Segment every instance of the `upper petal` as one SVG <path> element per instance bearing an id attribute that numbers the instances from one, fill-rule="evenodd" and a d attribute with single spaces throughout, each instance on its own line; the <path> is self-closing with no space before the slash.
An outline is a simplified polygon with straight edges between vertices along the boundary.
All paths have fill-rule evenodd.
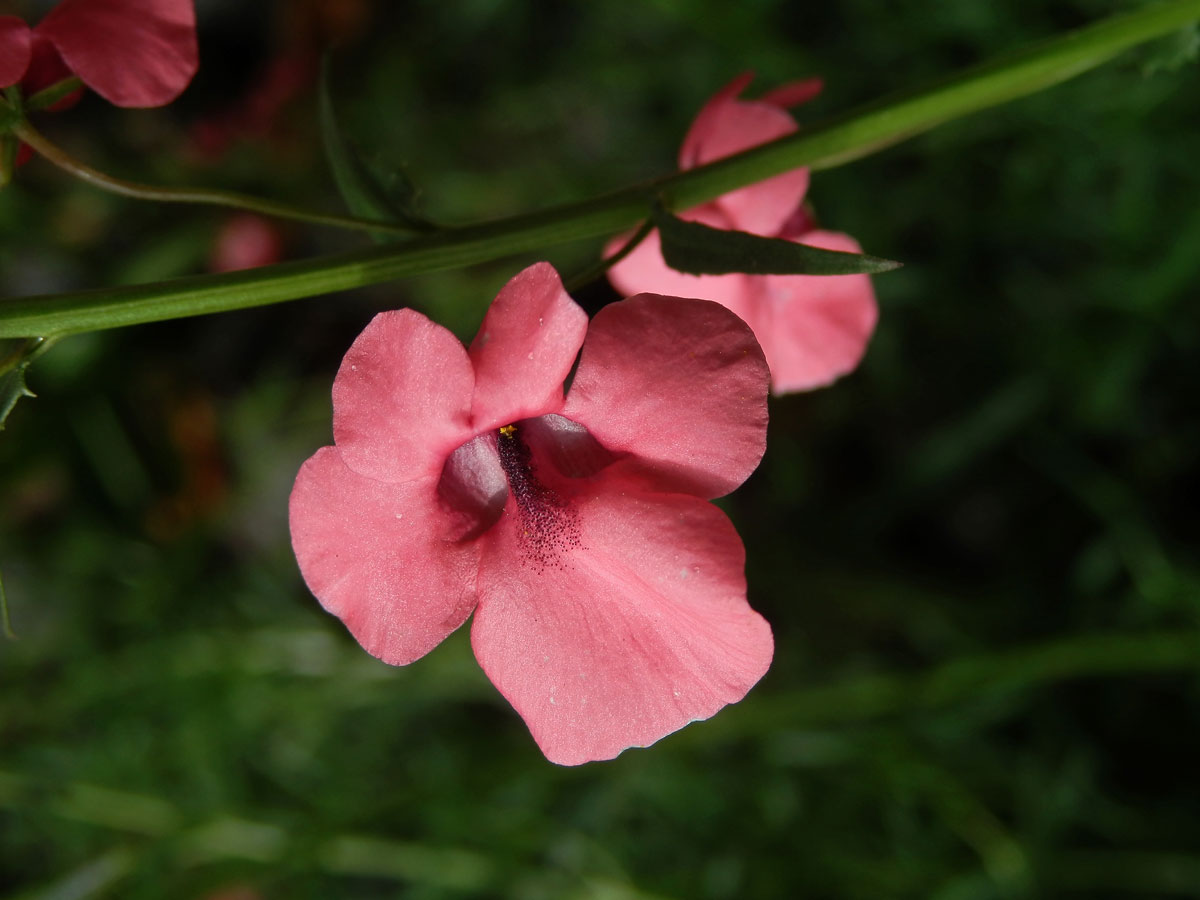
<path id="1" fill-rule="evenodd" d="M 608 450 L 631 455 L 614 466 L 651 465 L 663 490 L 677 490 L 707 497 L 720 496 L 734 489 L 753 471 L 765 450 L 768 370 L 763 354 L 749 327 L 728 309 L 715 302 L 642 294 L 603 308 L 592 322 L 562 415 L 583 425 Z"/>
<path id="2" fill-rule="evenodd" d="M 568 296 L 555 269 L 544 261 L 528 267 L 512 278 L 493 301 L 469 350 L 475 373 L 475 386 L 472 404 L 473 423 L 477 430 L 491 429 L 520 419 L 558 411 L 562 403 L 562 387 L 583 342 L 587 327 L 587 314 Z"/>
<path id="3" fill-rule="evenodd" d="M 72 73 L 63 60 L 54 44 L 38 32 L 33 31 L 32 53 L 28 67 L 21 81 L 22 90 L 27 95 L 32 95 L 65 79 L 71 77 Z M 59 111 L 69 108 L 79 101 L 85 92 L 81 87 L 65 96 L 48 109 Z"/>
<path id="4" fill-rule="evenodd" d="M 836 276 L 756 276 L 750 279 L 753 292 L 747 318 L 760 340 L 770 366 L 773 392 L 779 394 L 821 387 L 852 371 L 862 359 L 878 318 L 878 311 L 870 276 L 863 274 Z M 859 243 L 848 235 L 825 231 L 811 231 L 798 242 L 825 249 L 861 253 Z"/>
<path id="5" fill-rule="evenodd" d="M 395 482 L 439 474 L 447 455 L 471 436 L 469 419 L 474 377 L 466 350 L 450 331 L 412 310 L 405 309 L 377 314 L 347 351 L 333 384 L 333 434 L 343 459 L 350 468 L 369 477 Z"/>
<path id="6" fill-rule="evenodd" d="M 577 504 L 581 547 L 566 553 L 558 565 L 540 569 L 523 560 L 515 528 L 498 528 L 480 564 L 480 602 L 472 627 L 472 645 L 483 670 L 522 717 L 547 758 L 564 766 L 611 758 L 630 747 L 646 746 L 691 722 L 710 717 L 724 705 L 740 700 L 768 669 L 774 649 L 769 625 L 747 605 L 742 542 L 725 516 L 712 504 L 681 495 L 642 495 L 614 491 L 595 494 Z"/>
<path id="7" fill-rule="evenodd" d="M 13 16 L 0 16 L 0 87 L 9 87 L 22 79 L 30 62 L 32 51 L 32 32 L 22 19 Z"/>
<path id="8" fill-rule="evenodd" d="M 125 107 L 152 107 L 169 103 L 182 92 L 196 72 L 198 63 L 194 6 L 192 0 L 63 0 L 36 26 L 39 33 L 53 42 L 70 68 L 89 87 L 114 104 Z"/>
<path id="9" fill-rule="evenodd" d="M 738 101 L 737 96 L 751 80 L 744 74 L 718 92 L 700 112 L 684 140 L 680 155 L 680 167 L 685 169 L 706 164 L 790 134 L 797 130 L 796 123 L 786 111 L 774 103 L 758 101 Z M 727 216 L 735 229 L 768 236 L 776 235 L 802 200 L 808 187 L 809 173 L 807 168 L 798 168 L 767 180 L 724 194 L 715 203 Z"/>
<path id="10" fill-rule="evenodd" d="M 446 522 L 436 494 L 436 478 L 394 485 L 366 478 L 345 467 L 336 448 L 324 447 L 305 462 L 298 475 L 288 505 L 293 548 L 305 581 L 327 611 L 337 615 L 367 651 L 393 665 L 405 664 L 426 654 L 465 620 L 473 607 L 479 548 L 474 544 L 442 540 Z"/>
<path id="11" fill-rule="evenodd" d="M 680 169 L 685 170 L 704 164 L 699 160 L 704 144 L 718 127 L 727 106 L 736 105 L 740 95 L 755 77 L 753 72 L 743 72 L 716 92 L 702 107 L 693 121 L 681 145 L 678 161 Z"/>
<path id="12" fill-rule="evenodd" d="M 820 94 L 825 86 L 822 78 L 811 78 L 803 80 L 785 83 L 769 90 L 760 97 L 760 102 L 772 104 L 785 108 L 791 108 L 808 102 Z"/>

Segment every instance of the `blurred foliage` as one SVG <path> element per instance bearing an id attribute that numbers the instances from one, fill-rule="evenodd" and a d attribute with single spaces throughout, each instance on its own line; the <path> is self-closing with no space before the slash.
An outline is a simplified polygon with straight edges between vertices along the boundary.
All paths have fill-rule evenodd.
<path id="1" fill-rule="evenodd" d="M 877 279 L 882 322 L 862 369 L 829 390 L 773 400 L 769 453 L 750 483 L 724 502 L 746 541 L 751 600 L 772 622 L 779 643 L 774 668 L 744 702 L 649 749 L 573 770 L 550 766 L 472 661 L 464 633 L 405 670 L 370 660 L 303 588 L 287 543 L 286 498 L 299 463 L 329 438 L 329 383 L 344 350 L 375 310 L 412 304 L 469 337 L 493 292 L 524 260 L 265 309 L 69 338 L 26 373 L 39 398 L 17 406 L 0 441 L 0 555 L 18 640 L 0 645 L 0 887 L 21 898 L 644 897 L 970 898 L 1199 895 L 1200 603 L 1196 389 L 1199 382 L 1200 104 L 1193 67 L 1167 73 L 1161 48 L 814 178 L 810 196 L 824 224 L 907 266 Z M 234 188 L 332 209 L 338 204 L 316 130 L 316 59 L 335 41 L 333 86 L 344 127 L 376 168 L 405 163 L 435 220 L 483 219 L 594 194 L 669 170 L 691 115 L 730 76 L 753 67 L 761 86 L 821 74 L 828 88 L 803 114 L 811 121 L 1118 10 L 1112 0 L 910 3 L 679 0 L 586 4 L 200 0 L 201 74 L 179 102 L 162 111 L 120 111 L 93 99 L 42 122 L 53 138 L 115 175 Z M 0 196 L 0 292 L 12 296 L 202 271 L 223 213 L 135 204 L 73 183 L 35 159 Z M 361 245 L 362 237 L 281 225 L 291 256 Z M 588 265 L 598 248 L 588 244 L 553 255 L 564 273 Z M 592 309 L 613 297 L 598 284 L 579 294 Z"/>

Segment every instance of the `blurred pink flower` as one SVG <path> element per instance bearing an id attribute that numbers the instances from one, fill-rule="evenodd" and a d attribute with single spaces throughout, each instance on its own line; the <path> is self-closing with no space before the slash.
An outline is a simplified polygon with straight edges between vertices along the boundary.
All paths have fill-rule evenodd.
<path id="1" fill-rule="evenodd" d="M 645 294 L 608 306 L 592 320 L 566 294 L 553 267 L 541 262 L 513 277 L 494 301 L 468 350 L 445 329 L 410 309 L 377 314 L 346 354 L 333 385 L 333 446 L 323 447 L 301 467 L 290 500 L 292 543 L 305 581 L 326 609 L 340 617 L 366 650 L 391 664 L 408 664 L 436 646 L 474 611 L 471 640 L 479 665 L 525 721 L 547 759 L 565 766 L 614 757 L 628 747 L 644 746 L 741 698 L 768 668 L 774 648 L 768 624 L 746 604 L 743 544 L 725 515 L 707 500 L 730 492 L 752 472 L 764 451 L 768 370 L 746 324 L 715 303 Z M 567 396 L 562 387 L 579 353 L 579 365 Z"/>
<path id="2" fill-rule="evenodd" d="M 28 95 L 73 75 L 114 105 L 125 107 L 155 107 L 171 102 L 183 91 L 197 70 L 198 60 L 193 0 L 63 0 L 33 29 L 14 16 L 0 16 L 0 88 L 20 83 Z"/>
<path id="3" fill-rule="evenodd" d="M 853 370 L 861 360 L 878 318 L 871 280 L 865 275 L 827 276 L 772 276 L 740 274 L 691 276 L 669 268 L 663 259 L 657 230 L 608 272 L 611 283 L 623 295 L 647 291 L 715 300 L 739 315 L 754 331 L 770 364 L 773 391 L 778 394 L 820 387 Z M 726 157 L 798 130 L 786 108 L 809 100 L 821 90 L 821 82 L 815 79 L 781 86 L 755 102 L 737 99 L 753 77 L 749 72 L 738 77 L 709 100 L 694 121 L 681 147 L 679 165 L 684 170 Z M 815 229 L 802 205 L 810 177 L 806 167 L 731 192 L 680 216 L 715 228 L 738 230 L 834 250 L 861 252 L 859 244 L 846 234 Z M 617 238 L 606 247 L 606 255 L 618 251 L 626 238 Z"/>
<path id="4" fill-rule="evenodd" d="M 283 253 L 283 240 L 278 226 L 270 220 L 252 213 L 241 213 L 230 216 L 220 227 L 214 239 L 209 258 L 209 270 L 216 272 L 225 272 L 253 268 L 279 262 Z"/>

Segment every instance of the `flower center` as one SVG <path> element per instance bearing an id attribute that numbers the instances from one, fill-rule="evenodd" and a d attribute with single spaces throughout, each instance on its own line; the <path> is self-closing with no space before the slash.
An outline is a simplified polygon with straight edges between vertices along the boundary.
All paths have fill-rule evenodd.
<path id="1" fill-rule="evenodd" d="M 556 563 L 562 551 L 581 547 L 581 531 L 576 499 L 588 490 L 589 480 L 619 458 L 606 449 L 581 425 L 554 413 L 515 422 L 476 436 L 454 450 L 445 461 L 437 490 L 445 516 L 443 538 L 453 541 L 474 540 L 498 524 L 508 511 L 525 559 L 539 570 Z"/>
<path id="2" fill-rule="evenodd" d="M 538 476 L 531 449 L 517 425 L 509 424 L 498 429 L 497 446 L 500 464 L 506 476 L 510 492 L 516 504 L 519 517 L 519 538 L 529 560 L 539 571 L 555 561 L 559 552 L 581 547 L 578 513 L 561 494 L 546 486 Z"/>

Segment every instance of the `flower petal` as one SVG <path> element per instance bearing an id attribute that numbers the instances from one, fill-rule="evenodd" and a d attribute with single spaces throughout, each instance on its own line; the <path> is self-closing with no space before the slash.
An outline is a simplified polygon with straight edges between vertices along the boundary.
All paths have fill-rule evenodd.
<path id="1" fill-rule="evenodd" d="M 772 104 L 787 109 L 809 102 L 821 93 L 824 87 L 823 78 L 811 78 L 804 80 L 786 83 L 769 90 L 760 97 L 760 102 Z"/>
<path id="2" fill-rule="evenodd" d="M 698 113 L 688 131 L 681 146 L 678 161 L 681 170 L 686 170 L 703 164 L 700 160 L 703 145 L 718 127 L 726 107 L 738 103 L 737 99 L 753 80 L 755 76 L 753 71 L 741 73 L 715 93 L 705 104 Z"/>
<path id="3" fill-rule="evenodd" d="M 464 622 L 475 604 L 475 581 L 479 552 L 477 544 L 442 540 L 444 516 L 437 500 L 437 478 L 393 484 L 365 478 L 345 466 L 336 447 L 323 447 L 301 467 L 290 498 L 289 511 L 292 545 L 305 581 L 327 611 L 337 615 L 366 650 L 389 664 L 404 665 L 424 655 Z"/>
<path id="4" fill-rule="evenodd" d="M 756 276 L 750 279 L 753 293 L 746 318 L 759 338 L 771 370 L 773 392 L 779 394 L 821 387 L 854 370 L 862 358 L 879 316 L 870 276 L 864 274 L 837 276 Z M 861 253 L 861 246 L 849 235 L 825 231 L 810 231 L 797 242 L 825 249 Z"/>
<path id="5" fill-rule="evenodd" d="M 32 32 L 23 20 L 14 16 L 0 16 L 0 87 L 8 87 L 20 81 L 28 68 L 32 53 Z"/>
<path id="6" fill-rule="evenodd" d="M 684 140 L 680 155 L 680 168 L 685 169 L 706 164 L 790 134 L 797 130 L 796 123 L 788 113 L 774 103 L 758 101 L 740 101 L 736 98 L 751 80 L 744 74 L 718 92 L 700 112 Z M 809 173 L 807 167 L 796 169 L 721 196 L 714 202 L 728 217 L 732 228 L 766 236 L 775 236 L 803 199 L 808 187 Z"/>
<path id="7" fill-rule="evenodd" d="M 454 449 L 470 438 L 469 413 L 474 377 L 466 350 L 450 331 L 412 310 L 405 309 L 377 314 L 347 351 L 333 384 L 333 434 L 346 466 L 367 477 L 394 482 L 439 475 L 444 462 Z"/>
<path id="8" fill-rule="evenodd" d="M 738 313 L 744 304 L 746 292 L 745 279 L 741 273 L 699 276 L 683 273 L 668 267 L 662 255 L 660 234 L 655 228 L 625 258 L 610 268 L 607 274 L 610 282 L 617 291 L 626 297 L 645 292 L 677 297 L 706 299 L 718 302 Z M 728 221 L 709 205 L 691 210 L 680 218 L 718 228 L 729 229 Z M 605 248 L 606 257 L 617 252 L 629 237 L 623 236 L 612 240 Z"/>
<path id="9" fill-rule="evenodd" d="M 54 44 L 38 32 L 33 32 L 32 54 L 28 67 L 21 81 L 22 90 L 28 97 L 65 79 L 72 77 L 72 73 L 63 60 Z M 76 104 L 83 96 L 85 88 L 81 87 L 65 96 L 48 109 L 59 112 Z"/>
<path id="10" fill-rule="evenodd" d="M 474 428 L 481 430 L 498 427 L 525 418 L 558 411 L 562 403 L 562 387 L 583 342 L 587 327 L 587 314 L 568 296 L 555 269 L 548 262 L 534 264 L 512 278 L 493 301 L 469 350 L 476 374 L 472 410 Z"/>
<path id="11" fill-rule="evenodd" d="M 273 221 L 257 214 L 244 212 L 232 215 L 220 225 L 213 240 L 208 259 L 209 270 L 215 272 L 230 272 L 268 265 L 279 261 L 283 254 L 283 238 L 278 225 Z"/>
<path id="12" fill-rule="evenodd" d="M 562 415 L 584 426 L 607 450 L 632 456 L 613 465 L 617 468 L 651 464 L 663 490 L 680 491 L 706 497 L 718 497 L 736 488 L 757 465 L 765 449 L 768 371 L 762 352 L 749 327 L 729 310 L 715 302 L 642 294 L 603 308 L 592 322 Z"/>
<path id="13" fill-rule="evenodd" d="M 69 67 L 88 86 L 115 105 L 126 107 L 154 107 L 169 103 L 182 92 L 196 72 L 198 63 L 194 6 L 192 0 L 62 0 L 37 27 L 38 33 L 52 41 Z"/>
<path id="14" fill-rule="evenodd" d="M 480 563 L 480 602 L 472 627 L 472 646 L 484 671 L 525 721 L 548 760 L 569 766 L 614 757 L 627 748 L 649 745 L 693 721 L 709 718 L 725 705 L 740 700 L 767 670 L 774 650 L 769 625 L 745 603 L 744 550 L 735 530 L 719 509 L 706 502 L 679 495 L 641 495 L 607 491 L 578 504 L 582 548 L 565 553 L 559 565 L 543 569 L 514 562 L 521 550 L 515 528 L 498 528 Z"/>

